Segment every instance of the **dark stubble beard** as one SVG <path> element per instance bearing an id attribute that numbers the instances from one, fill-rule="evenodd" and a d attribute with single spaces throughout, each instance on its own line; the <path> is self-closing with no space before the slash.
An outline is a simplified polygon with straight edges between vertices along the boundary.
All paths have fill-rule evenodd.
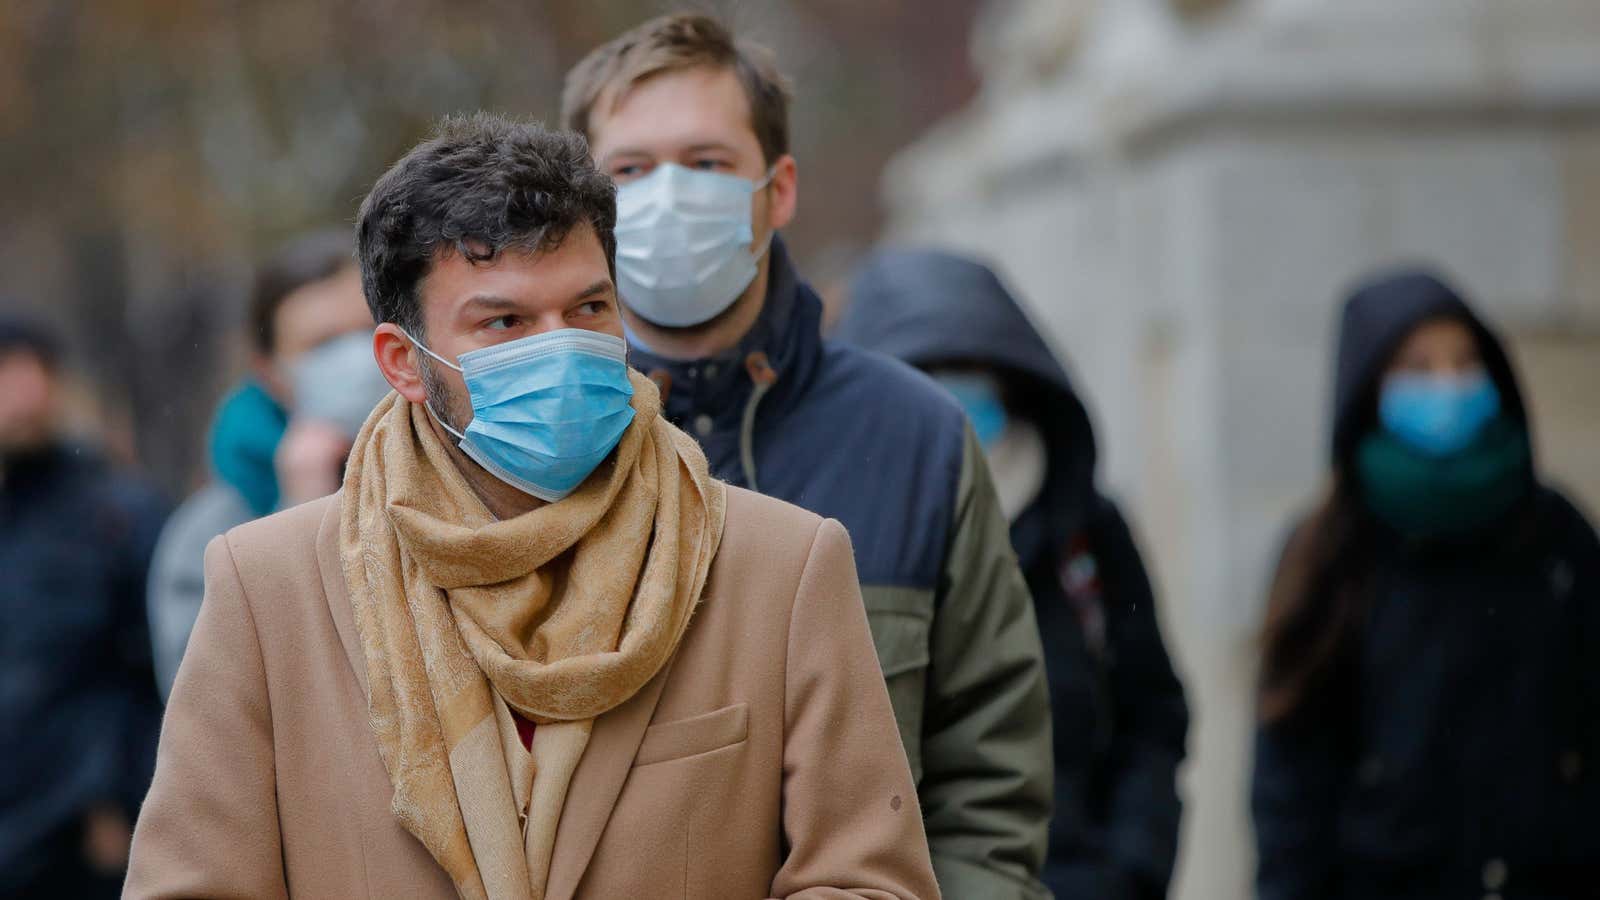
<path id="1" fill-rule="evenodd" d="M 460 417 L 456 413 L 456 403 L 450 387 L 434 370 L 435 361 L 425 357 L 421 362 L 419 372 L 428 404 L 433 413 L 441 422 L 457 432 L 464 434 L 469 423 L 460 421 Z M 452 441 L 458 444 L 460 440 L 449 434 Z"/>

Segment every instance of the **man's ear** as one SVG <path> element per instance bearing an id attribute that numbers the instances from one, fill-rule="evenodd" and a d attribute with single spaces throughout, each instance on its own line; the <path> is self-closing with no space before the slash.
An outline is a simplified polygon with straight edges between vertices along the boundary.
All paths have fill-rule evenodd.
<path id="1" fill-rule="evenodd" d="M 797 164 L 792 155 L 785 154 L 773 165 L 773 175 L 768 187 L 769 202 L 768 207 L 768 225 L 771 231 L 781 230 L 791 223 L 797 213 Z"/>
<path id="2" fill-rule="evenodd" d="M 379 368 L 390 385 L 403 397 L 413 403 L 423 403 L 426 399 L 426 392 L 419 369 L 421 352 L 396 324 L 386 322 L 378 325 L 374 335 L 373 353 Z"/>

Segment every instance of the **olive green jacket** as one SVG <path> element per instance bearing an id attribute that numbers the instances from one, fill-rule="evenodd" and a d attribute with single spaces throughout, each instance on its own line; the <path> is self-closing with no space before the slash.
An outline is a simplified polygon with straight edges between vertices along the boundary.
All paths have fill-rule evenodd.
<path id="1" fill-rule="evenodd" d="M 935 591 L 869 584 L 862 586 L 869 622 L 923 807 L 935 868 L 944 896 L 951 898 L 1034 898 L 1050 896 L 1036 878 L 1045 856 L 1053 787 L 1051 723 L 1041 645 L 1031 599 L 1010 544 L 1009 533 L 981 449 L 969 429 L 944 571 Z"/>

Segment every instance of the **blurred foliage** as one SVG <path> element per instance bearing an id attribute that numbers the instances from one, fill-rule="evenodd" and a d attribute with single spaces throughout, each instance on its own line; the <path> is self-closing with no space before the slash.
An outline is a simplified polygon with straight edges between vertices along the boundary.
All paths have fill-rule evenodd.
<path id="1" fill-rule="evenodd" d="M 64 330 L 98 395 L 110 443 L 124 446 L 176 492 L 199 476 L 203 429 L 220 389 L 243 365 L 237 326 L 253 259 L 304 227 L 349 222 L 370 183 L 443 113 L 484 107 L 554 121 L 564 71 L 594 45 L 653 15 L 679 7 L 659 0 L 351 0 L 334 4 L 321 0 L 19 0 L 0 5 L 0 160 L 8 188 L 0 194 L 0 295 L 53 321 Z M 799 88 L 793 127 L 804 188 L 800 217 L 788 235 L 800 258 L 826 267 L 869 242 L 877 226 L 877 174 L 888 154 L 969 97 L 974 87 L 966 39 L 979 0 L 772 0 L 693 4 L 726 17 L 740 32 L 772 45 Z"/>

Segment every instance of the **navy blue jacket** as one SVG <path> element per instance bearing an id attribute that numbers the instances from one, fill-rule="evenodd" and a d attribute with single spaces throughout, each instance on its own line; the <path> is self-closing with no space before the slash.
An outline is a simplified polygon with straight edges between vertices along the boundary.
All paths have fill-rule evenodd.
<path id="1" fill-rule="evenodd" d="M 841 521 L 850 533 L 873 637 L 919 792 L 936 872 L 948 897 L 1043 897 L 1036 877 L 1044 855 L 1051 792 L 1050 725 L 1044 666 L 1032 609 L 982 457 L 960 407 L 922 373 L 888 357 L 822 340 L 820 299 L 797 278 L 781 239 L 773 239 L 766 303 L 757 322 L 736 348 L 715 358 L 686 361 L 663 359 L 636 345 L 630 360 L 662 386 L 668 419 L 700 440 L 716 476 Z"/>
<path id="2" fill-rule="evenodd" d="M 1257 731 L 1252 802 L 1259 853 L 1258 886 L 1261 900 L 1390 900 L 1496 896 L 1508 900 L 1600 897 L 1600 540 L 1586 518 L 1559 493 L 1538 483 L 1530 470 L 1525 501 L 1491 530 L 1443 543 L 1406 540 L 1374 518 L 1367 521 L 1364 624 L 1336 679 L 1286 719 Z M 1432 277 L 1416 274 L 1383 279 L 1356 293 L 1345 309 L 1334 410 L 1334 460 L 1346 460 L 1375 422 L 1376 397 L 1383 370 L 1404 337 L 1420 322 L 1441 315 L 1463 320 L 1477 334 L 1486 367 L 1500 388 L 1506 413 L 1526 423 L 1525 405 L 1506 353 L 1495 336 L 1447 286 Z"/>
<path id="3" fill-rule="evenodd" d="M 151 779 L 160 711 L 153 680 L 144 599 L 146 569 L 166 508 L 151 490 L 115 472 L 88 450 L 54 446 L 48 450 L 6 462 L 0 480 L 0 762 L 0 896 L 38 882 L 42 872 L 83 868 L 77 828 L 88 808 L 97 804 L 121 805 L 131 822 Z"/>
<path id="4" fill-rule="evenodd" d="M 976 366 L 1002 376 L 1009 413 L 1034 423 L 1045 434 L 1049 469 L 1039 495 L 1011 525 L 1010 535 L 1030 587 L 1045 651 L 1054 723 L 1056 795 L 1044 880 L 1059 900 L 1165 896 L 1175 860 L 1181 806 L 1176 790 L 1176 769 L 1184 755 L 1188 718 L 1183 689 L 1174 672 L 1159 631 L 1152 588 L 1133 538 L 1117 507 L 1095 488 L 1096 445 L 1088 413 L 1060 363 L 994 272 L 979 263 L 944 253 L 914 249 L 879 252 L 864 265 L 851 286 L 851 302 L 835 336 L 878 350 L 924 369 Z M 1085 614 L 1100 618 L 1104 634 L 1086 635 Z"/>

